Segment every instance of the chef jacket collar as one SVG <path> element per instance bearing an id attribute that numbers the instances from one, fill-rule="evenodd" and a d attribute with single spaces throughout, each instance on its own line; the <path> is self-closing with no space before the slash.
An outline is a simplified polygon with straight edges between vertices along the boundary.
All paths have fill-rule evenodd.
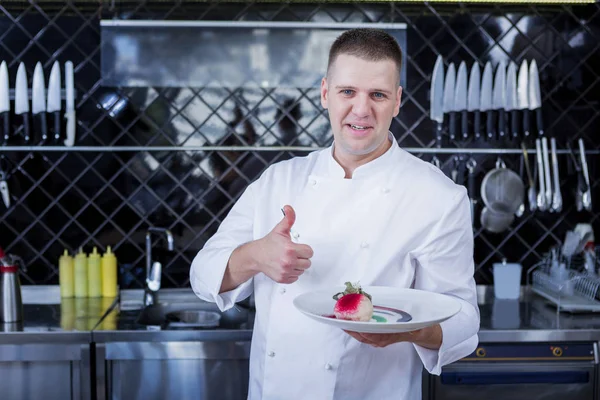
<path id="1" fill-rule="evenodd" d="M 397 141 L 391 132 L 388 130 L 388 138 L 391 142 L 390 148 L 383 154 L 377 158 L 356 168 L 353 173 L 352 179 L 355 179 L 365 177 L 383 172 L 387 172 L 391 167 L 395 161 L 395 153 L 399 150 Z M 333 152 L 335 144 L 335 141 L 328 151 L 324 152 L 327 158 L 327 171 L 329 176 L 333 178 L 345 178 L 345 172 L 342 166 L 337 162 L 333 156 Z"/>

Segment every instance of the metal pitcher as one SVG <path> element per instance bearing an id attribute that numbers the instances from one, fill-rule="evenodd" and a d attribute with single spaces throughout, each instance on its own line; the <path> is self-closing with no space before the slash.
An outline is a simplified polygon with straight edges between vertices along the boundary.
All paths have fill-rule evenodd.
<path id="1" fill-rule="evenodd" d="M 19 264 L 23 265 L 20 257 L 8 254 L 0 260 L 0 322 L 20 322 L 23 318 L 23 307 L 19 274 Z"/>

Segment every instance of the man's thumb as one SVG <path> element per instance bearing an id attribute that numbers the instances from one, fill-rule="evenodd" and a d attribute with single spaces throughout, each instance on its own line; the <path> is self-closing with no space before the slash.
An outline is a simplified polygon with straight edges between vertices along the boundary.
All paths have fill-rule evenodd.
<path id="1" fill-rule="evenodd" d="M 294 209 L 291 206 L 287 205 L 281 209 L 284 215 L 282 220 L 277 226 L 278 231 L 285 234 L 289 235 L 291 229 L 295 221 L 296 217 Z"/>

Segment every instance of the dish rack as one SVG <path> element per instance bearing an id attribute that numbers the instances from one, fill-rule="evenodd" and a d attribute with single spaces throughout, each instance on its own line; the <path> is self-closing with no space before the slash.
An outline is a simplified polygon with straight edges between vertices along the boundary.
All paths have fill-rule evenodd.
<path id="1" fill-rule="evenodd" d="M 554 304 L 557 308 L 557 312 L 562 311 L 575 313 L 580 312 L 600 312 L 600 277 L 596 271 L 598 271 L 598 257 L 595 258 L 595 266 L 591 270 L 584 267 L 585 259 L 579 255 L 567 258 L 560 255 L 558 249 L 554 249 L 551 253 L 545 255 L 543 260 L 531 267 L 527 272 L 528 284 L 532 291 Z M 594 249 L 597 256 L 599 247 Z"/>

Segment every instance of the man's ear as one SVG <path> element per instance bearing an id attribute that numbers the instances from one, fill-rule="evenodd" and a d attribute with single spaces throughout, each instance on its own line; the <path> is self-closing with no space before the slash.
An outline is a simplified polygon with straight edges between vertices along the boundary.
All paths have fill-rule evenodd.
<path id="1" fill-rule="evenodd" d="M 323 76 L 321 83 L 321 104 L 326 110 L 328 107 L 328 103 L 327 105 L 328 97 L 328 89 L 327 78 Z"/>

